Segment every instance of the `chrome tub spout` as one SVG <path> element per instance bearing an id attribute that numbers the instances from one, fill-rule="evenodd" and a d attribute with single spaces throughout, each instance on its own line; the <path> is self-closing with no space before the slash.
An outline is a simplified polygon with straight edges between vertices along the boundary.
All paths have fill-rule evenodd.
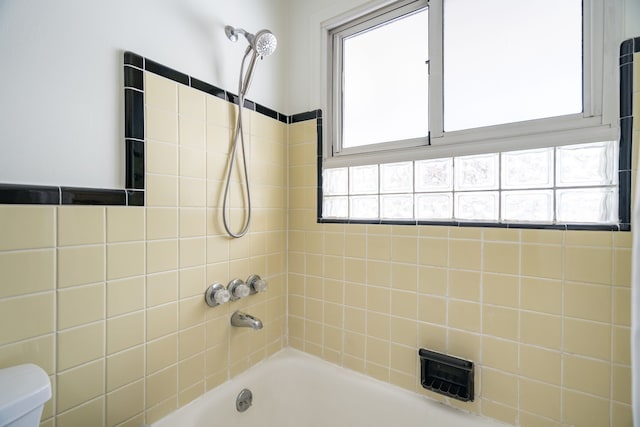
<path id="1" fill-rule="evenodd" d="M 238 327 L 248 327 L 257 330 L 262 329 L 263 325 L 261 320 L 255 317 L 240 311 L 235 311 L 231 317 L 231 325 Z"/>

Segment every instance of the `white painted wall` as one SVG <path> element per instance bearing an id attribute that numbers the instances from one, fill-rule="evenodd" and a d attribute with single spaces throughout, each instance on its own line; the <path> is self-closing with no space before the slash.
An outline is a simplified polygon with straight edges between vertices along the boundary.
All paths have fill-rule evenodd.
<path id="1" fill-rule="evenodd" d="M 278 111 L 285 112 L 285 68 L 287 60 L 286 0 L 6 0 L 0 0 L 0 183 L 124 188 L 122 51 L 129 50 L 228 90 L 237 92 L 237 75 L 246 43 L 231 43 L 224 35 L 223 27 L 227 24 L 242 27 L 252 32 L 268 27 L 278 36 L 279 46 L 275 54 L 259 63 L 248 97 Z"/>

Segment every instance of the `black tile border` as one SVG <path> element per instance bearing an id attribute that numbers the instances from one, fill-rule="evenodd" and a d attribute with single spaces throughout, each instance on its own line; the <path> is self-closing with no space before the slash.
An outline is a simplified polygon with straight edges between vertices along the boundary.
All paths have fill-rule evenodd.
<path id="1" fill-rule="evenodd" d="M 632 158 L 633 154 L 632 140 L 633 124 L 632 110 L 633 84 L 633 55 L 640 52 L 640 37 L 622 41 L 620 48 L 620 140 L 619 144 L 618 201 L 619 223 L 611 225 L 569 224 L 502 223 L 494 222 L 489 223 L 460 221 L 380 220 L 359 220 L 328 218 L 322 218 L 322 205 L 323 201 L 322 184 L 322 159 L 323 155 L 322 132 L 322 116 L 320 110 L 313 111 L 292 116 L 291 123 L 299 121 L 316 119 L 318 124 L 317 157 L 317 222 L 325 224 L 355 224 L 378 225 L 409 225 L 498 228 L 572 230 L 617 231 L 631 231 Z"/>
<path id="2" fill-rule="evenodd" d="M 144 70 L 239 105 L 237 95 L 132 52 L 123 51 L 124 111 L 125 189 L 78 188 L 74 187 L 31 185 L 0 183 L 0 204 L 78 205 L 145 206 L 145 145 Z M 291 124 L 291 117 L 245 98 L 244 107 L 286 124 Z"/>

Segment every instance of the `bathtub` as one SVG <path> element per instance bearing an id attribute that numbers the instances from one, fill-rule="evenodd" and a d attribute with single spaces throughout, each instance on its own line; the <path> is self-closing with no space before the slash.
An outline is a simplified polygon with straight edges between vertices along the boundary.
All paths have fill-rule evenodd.
<path id="1" fill-rule="evenodd" d="M 502 423 L 458 410 L 400 388 L 334 365 L 294 349 L 286 348 L 276 354 L 151 425 L 150 427 L 311 427 L 396 427 L 426 426 L 433 427 L 505 427 Z M 243 413 L 236 410 L 236 397 L 246 387 L 253 393 L 253 405 Z"/>

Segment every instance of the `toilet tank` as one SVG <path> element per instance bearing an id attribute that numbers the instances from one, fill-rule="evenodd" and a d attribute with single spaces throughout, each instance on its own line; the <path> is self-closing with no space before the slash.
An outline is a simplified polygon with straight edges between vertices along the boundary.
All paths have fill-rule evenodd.
<path id="1" fill-rule="evenodd" d="M 51 388 L 49 378 L 45 371 L 36 365 L 32 364 L 25 364 L 2 369 L 0 369 L 0 427 L 38 427 L 44 405 L 51 397 Z"/>

